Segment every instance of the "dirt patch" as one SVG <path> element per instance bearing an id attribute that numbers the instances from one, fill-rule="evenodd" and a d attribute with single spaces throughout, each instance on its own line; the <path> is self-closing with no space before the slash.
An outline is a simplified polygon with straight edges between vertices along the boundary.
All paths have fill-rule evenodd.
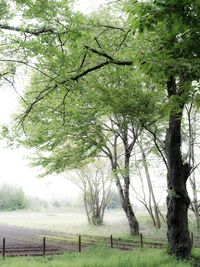
<path id="1" fill-rule="evenodd" d="M 50 255 L 63 253 L 66 251 L 77 252 L 84 251 L 87 247 L 97 245 L 101 245 L 109 247 L 117 248 L 123 250 L 130 250 L 134 248 L 138 248 L 142 245 L 139 240 L 125 240 L 118 238 L 114 238 L 111 246 L 111 241 L 110 237 L 104 237 L 84 235 L 80 236 L 76 235 L 71 235 L 63 233 L 54 232 L 20 227 L 0 224 L 0 253 L 3 253 L 3 238 L 5 238 L 5 255 L 10 256 L 29 256 Z M 158 243 L 148 243 L 144 244 L 144 246 L 160 248 L 164 248 L 164 244 Z"/>

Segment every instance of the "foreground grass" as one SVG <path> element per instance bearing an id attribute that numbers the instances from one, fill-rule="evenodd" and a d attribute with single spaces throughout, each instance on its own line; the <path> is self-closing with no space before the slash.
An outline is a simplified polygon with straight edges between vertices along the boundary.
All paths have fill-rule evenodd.
<path id="1" fill-rule="evenodd" d="M 175 258 L 168 256 L 165 250 L 147 249 L 149 250 L 143 249 L 135 250 L 127 252 L 102 248 L 94 248 L 80 254 L 76 253 L 68 253 L 64 255 L 60 256 L 48 257 L 44 258 L 40 257 L 31 257 L 7 258 L 4 260 L 0 259 L 0 266 L 3 267 L 183 267 L 200 266 L 197 259 L 195 266 L 190 262 L 185 262 L 177 261 Z M 195 250 L 195 256 L 199 258 L 200 263 L 200 250 Z"/>

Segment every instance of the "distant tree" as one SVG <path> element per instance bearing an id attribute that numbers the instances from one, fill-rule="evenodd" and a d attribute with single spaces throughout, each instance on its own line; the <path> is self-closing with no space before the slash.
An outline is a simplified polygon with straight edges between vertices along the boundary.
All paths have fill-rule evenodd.
<path id="1" fill-rule="evenodd" d="M 27 207 L 31 210 L 38 211 L 49 208 L 49 204 L 48 202 L 37 197 L 28 197 L 29 206 Z"/>
<path id="2" fill-rule="evenodd" d="M 107 208 L 110 209 L 117 209 L 122 208 L 122 203 L 121 205 L 120 197 L 118 192 L 114 190 L 112 190 L 110 194 L 109 202 L 108 203 Z"/>
<path id="3" fill-rule="evenodd" d="M 0 210 L 18 210 L 27 208 L 29 205 L 29 203 L 27 197 L 26 197 L 24 192 L 21 188 L 10 185 L 4 184 L 0 189 Z"/>
<path id="4" fill-rule="evenodd" d="M 78 177 L 76 178 L 74 177 L 70 180 L 74 183 L 81 189 L 83 196 L 84 205 L 87 217 L 89 223 L 96 225 L 100 225 L 103 223 L 105 210 L 109 202 L 111 186 L 112 182 L 110 172 L 104 161 L 104 163 L 97 161 L 87 165 L 76 171 Z"/>

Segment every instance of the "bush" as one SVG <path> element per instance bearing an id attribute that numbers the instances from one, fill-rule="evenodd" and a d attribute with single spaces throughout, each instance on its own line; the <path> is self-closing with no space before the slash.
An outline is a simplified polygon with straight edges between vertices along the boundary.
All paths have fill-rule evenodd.
<path id="1" fill-rule="evenodd" d="M 24 192 L 21 188 L 9 185 L 4 184 L 0 189 L 0 210 L 17 210 L 24 209 L 28 207 L 29 203 L 26 197 Z"/>

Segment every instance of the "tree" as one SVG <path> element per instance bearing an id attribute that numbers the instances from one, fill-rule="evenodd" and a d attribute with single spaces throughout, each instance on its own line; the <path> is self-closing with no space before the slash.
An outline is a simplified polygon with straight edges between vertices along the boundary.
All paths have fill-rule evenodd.
<path id="1" fill-rule="evenodd" d="M 105 163 L 96 161 L 87 165 L 76 171 L 78 178 L 72 177 L 71 181 L 77 185 L 81 190 L 83 194 L 83 199 L 88 222 L 96 225 L 100 225 L 103 223 L 105 210 L 109 202 L 112 181 L 108 171 Z"/>
<path id="2" fill-rule="evenodd" d="M 155 228 L 160 229 L 161 225 L 160 218 L 160 214 L 161 214 L 157 203 L 156 200 L 152 183 L 150 174 L 148 161 L 147 157 L 150 152 L 151 152 L 144 143 L 142 145 L 142 140 L 144 137 L 144 135 L 138 139 L 137 143 L 141 155 L 141 159 L 138 161 L 141 161 L 141 166 L 140 164 L 136 165 L 135 166 L 137 170 L 141 184 L 142 190 L 142 194 L 140 193 L 132 186 L 132 188 L 138 201 L 139 201 L 143 204 L 150 216 L 152 220 L 153 224 Z M 145 173 L 148 190 L 148 194 L 145 190 L 144 187 L 144 180 L 141 171 L 142 166 L 143 168 Z M 143 145 L 145 145 L 145 149 L 144 150 Z M 148 202 L 147 199 L 147 195 L 148 197 Z M 152 207 L 152 203 L 153 201 L 153 205 Z"/>
<path id="3" fill-rule="evenodd" d="M 181 150 L 181 123 L 184 106 L 189 101 L 193 87 L 193 81 L 199 81 L 199 18 L 199 1 L 184 0 L 186 1 L 175 0 L 167 1 L 163 0 L 153 1 L 127 1 L 127 11 L 129 15 L 130 30 L 124 27 L 123 16 L 121 16 L 118 23 L 107 25 L 98 22 L 98 27 L 92 27 L 93 31 L 85 31 L 88 20 L 77 14 L 73 17 L 75 24 L 60 25 L 60 17 L 56 14 L 60 12 L 64 21 L 66 22 L 65 14 L 61 11 L 66 11 L 66 7 L 62 9 L 62 5 L 67 3 L 63 1 L 57 1 L 58 8 L 53 1 L 44 2 L 42 8 L 39 1 L 16 1 L 23 6 L 22 10 L 28 26 L 32 18 L 37 18 L 40 26 L 44 26 L 45 31 L 39 33 L 39 37 L 21 45 L 32 55 L 37 56 L 38 63 L 36 68 L 51 80 L 46 88 L 35 95 L 35 99 L 28 105 L 25 115 L 29 113 L 37 103 L 53 92 L 59 92 L 59 85 L 68 91 L 74 88 L 73 82 L 79 81 L 84 77 L 89 76 L 103 68 L 108 69 L 113 66 L 118 67 L 130 67 L 134 73 L 138 69 L 147 74 L 165 90 L 168 98 L 168 107 L 169 125 L 165 140 L 168 168 L 168 197 L 167 201 L 168 211 L 167 221 L 168 225 L 168 237 L 171 253 L 184 258 L 190 256 L 191 244 L 188 229 L 187 213 L 190 201 L 187 193 L 186 184 L 191 167 L 183 162 Z M 73 25 L 67 44 L 63 45 L 63 39 L 66 40 L 63 30 L 66 26 L 69 31 L 69 25 Z M 58 24 L 59 31 L 47 28 L 54 17 L 53 21 L 55 28 Z M 23 31 L 35 36 L 39 31 L 30 32 L 29 28 Z M 55 72 L 55 66 L 59 66 L 59 73 Z M 76 48 L 83 46 L 85 50 Z M 51 65 L 48 59 L 49 55 L 51 59 Z M 82 58 L 81 64 L 78 64 L 80 58 Z M 44 6 L 47 11 L 43 14 Z M 1 62 L 8 62 L 8 60 L 1 60 Z M 73 66 L 78 66 L 75 71 Z M 107 40 L 103 44 L 102 40 Z M 60 36 L 62 41 L 59 41 Z"/>
<path id="4" fill-rule="evenodd" d="M 40 102 L 34 107 L 34 111 L 27 116 L 23 123 L 24 129 L 26 136 L 20 135 L 19 142 L 30 148 L 36 148 L 37 155 L 33 164 L 40 165 L 46 170 L 46 174 L 54 172 L 62 172 L 67 168 L 79 168 L 93 158 L 97 156 L 106 156 L 110 161 L 111 167 L 121 200 L 122 206 L 129 222 L 130 230 L 133 235 L 139 233 L 139 226 L 132 207 L 129 194 L 130 180 L 130 159 L 133 148 L 142 129 L 142 125 L 151 123 L 149 116 L 151 113 L 151 121 L 156 118 L 152 116 L 155 111 L 154 98 L 159 98 L 159 94 L 155 94 L 148 90 L 148 85 L 144 78 L 130 76 L 130 70 L 118 71 L 115 67 L 104 73 L 103 69 L 100 75 L 94 75 L 80 84 L 80 87 L 76 85 L 76 93 L 69 92 L 64 104 L 63 101 L 66 92 L 60 88 L 59 95 L 55 92 Z M 33 80 L 32 84 L 24 97 L 27 102 L 32 102 L 38 89 L 42 92 L 47 85 L 41 76 L 36 76 Z M 26 109 L 26 105 L 22 101 L 22 106 Z M 143 105 L 147 108 L 144 113 Z M 24 108 L 21 113 L 24 114 Z"/>
<path id="5" fill-rule="evenodd" d="M 0 189 L 0 210 L 18 210 L 27 208 L 29 204 L 27 199 L 22 189 L 17 187 L 4 184 Z"/>
<path id="6" fill-rule="evenodd" d="M 198 108 L 195 104 L 195 99 L 193 99 L 190 104 L 186 105 L 185 109 L 186 117 L 185 130 L 183 127 L 183 134 L 185 141 L 187 149 L 187 151 L 185 154 L 185 160 L 187 160 L 193 168 L 190 172 L 190 177 L 189 179 L 190 185 L 192 189 L 192 200 L 190 204 L 190 207 L 193 212 L 195 216 L 197 231 L 198 234 L 200 234 L 200 207 L 198 190 L 197 171 L 199 166 L 199 162 L 197 162 L 197 155 L 195 158 L 195 156 L 198 152 L 198 133 L 199 127 L 198 112 L 199 112 Z M 184 137 L 184 132 L 186 132 L 186 134 Z"/>
<path id="7" fill-rule="evenodd" d="M 167 216 L 168 234 L 168 238 L 170 246 L 170 253 L 174 254 L 179 257 L 188 258 L 191 252 L 191 243 L 188 228 L 188 218 L 187 214 L 190 201 L 186 188 L 186 184 L 191 168 L 188 163 L 183 162 L 181 150 L 181 124 L 184 106 L 189 100 L 193 89 L 192 82 L 199 79 L 199 58 L 200 52 L 197 40 L 199 40 L 199 36 L 198 31 L 200 23 L 197 17 L 199 17 L 199 1 L 184 1 L 174 0 L 172 1 L 147 1 L 143 2 L 133 1 L 129 1 L 128 11 L 130 14 L 130 22 L 134 31 L 137 31 L 137 38 L 141 38 L 145 44 L 141 43 L 139 61 L 145 70 L 155 77 L 161 76 L 166 84 L 166 90 L 169 101 L 169 124 L 166 136 L 165 146 L 168 164 L 168 193 L 167 202 L 168 212 Z"/>

